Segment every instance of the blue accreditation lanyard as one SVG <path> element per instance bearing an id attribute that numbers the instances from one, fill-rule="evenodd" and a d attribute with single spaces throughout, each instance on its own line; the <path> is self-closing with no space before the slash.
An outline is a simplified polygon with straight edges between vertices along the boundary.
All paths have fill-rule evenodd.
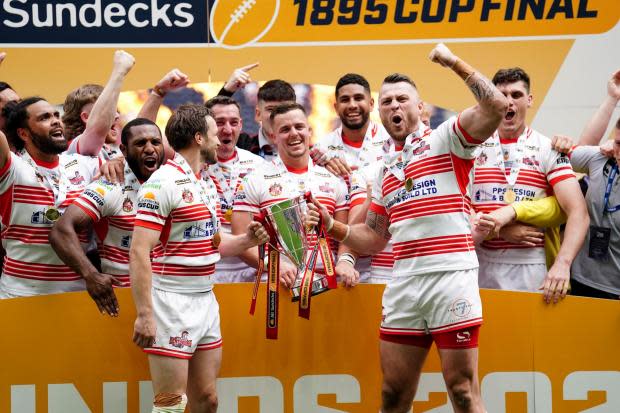
<path id="1" fill-rule="evenodd" d="M 618 166 L 616 163 L 612 168 L 609 174 L 608 180 L 605 191 L 604 198 L 604 209 L 603 213 L 607 212 L 612 213 L 620 210 L 620 204 L 613 207 L 608 207 L 609 198 L 612 188 L 613 181 L 616 176 L 618 172 Z"/>

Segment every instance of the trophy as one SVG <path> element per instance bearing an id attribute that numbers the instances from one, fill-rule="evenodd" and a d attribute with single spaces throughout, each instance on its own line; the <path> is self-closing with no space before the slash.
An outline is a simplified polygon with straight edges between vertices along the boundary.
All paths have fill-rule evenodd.
<path id="1" fill-rule="evenodd" d="M 253 315 L 265 256 L 268 256 L 267 269 L 267 338 L 277 338 L 278 301 L 279 281 L 279 253 L 284 254 L 297 268 L 297 274 L 296 279 L 291 289 L 292 301 L 299 301 L 299 316 L 309 319 L 310 297 L 319 294 L 336 287 L 336 279 L 331 254 L 320 224 L 316 227 L 317 243 L 311 248 L 309 247 L 306 230 L 303 220 L 308 194 L 273 204 L 262 209 L 262 213 L 258 219 L 264 226 L 269 233 L 270 239 L 269 243 L 259 247 L 259 267 L 255 284 L 250 312 Z M 325 274 L 315 274 L 315 268 L 319 254 L 322 259 Z"/>
<path id="2" fill-rule="evenodd" d="M 310 253 L 310 257 L 306 257 L 309 247 L 303 218 L 306 207 L 306 200 L 302 196 L 283 201 L 264 208 L 267 218 L 268 225 L 272 228 L 277 238 L 277 243 L 284 254 L 298 270 L 296 279 L 291 290 L 293 302 L 300 300 L 303 277 L 310 271 L 314 273 L 318 254 L 317 249 L 321 247 L 318 242 Z M 323 274 L 314 274 L 311 286 L 311 295 L 316 295 L 329 290 L 329 285 L 327 276 Z M 327 249 L 328 256 L 332 257 Z M 323 260 L 326 261 L 326 257 L 322 256 Z"/>

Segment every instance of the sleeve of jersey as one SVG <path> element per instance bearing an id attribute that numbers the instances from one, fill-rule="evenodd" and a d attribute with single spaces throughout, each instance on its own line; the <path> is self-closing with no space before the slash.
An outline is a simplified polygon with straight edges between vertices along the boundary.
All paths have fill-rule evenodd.
<path id="1" fill-rule="evenodd" d="M 437 131 L 441 135 L 443 139 L 448 139 L 451 153 L 463 159 L 474 159 L 474 151 L 481 142 L 470 136 L 460 123 L 460 113 L 458 117 L 453 117 L 441 124 Z"/>
<path id="2" fill-rule="evenodd" d="M 257 174 L 251 173 L 245 177 L 239 186 L 235 195 L 233 211 L 243 211 L 255 213 L 260 212 L 260 194 L 258 190 L 263 182 Z"/>
<path id="3" fill-rule="evenodd" d="M 165 222 L 173 207 L 170 200 L 171 197 L 167 195 L 167 190 L 173 190 L 177 187 L 174 185 L 167 185 L 159 180 L 155 180 L 144 184 L 138 195 L 138 207 L 134 225 L 143 227 L 159 231 L 164 227 Z"/>
<path id="4" fill-rule="evenodd" d="M 373 182 L 372 193 L 372 201 L 369 209 L 373 212 L 380 215 L 388 215 L 383 201 L 382 184 L 384 176 L 384 168 L 377 168 L 376 176 Z"/>
<path id="5" fill-rule="evenodd" d="M 12 152 L 4 166 L 0 170 L 0 194 L 6 192 L 14 182 L 17 174 L 15 169 L 18 167 L 19 161 L 17 161 L 17 157 Z"/>
<path id="6" fill-rule="evenodd" d="M 338 180 L 339 183 L 337 189 L 335 211 L 336 212 L 343 210 L 350 210 L 350 199 L 348 191 L 345 182 L 341 179 Z"/>
<path id="7" fill-rule="evenodd" d="M 363 173 L 356 171 L 351 176 L 351 182 L 349 195 L 350 201 L 350 209 L 365 202 L 367 198 L 367 193 L 366 186 L 367 184 L 366 179 Z"/>
<path id="8" fill-rule="evenodd" d="M 104 214 L 105 203 L 110 201 L 112 195 L 113 190 L 110 190 L 110 186 L 104 184 L 100 179 L 88 185 L 81 195 L 73 203 L 80 208 L 95 222 L 99 221 Z"/>
<path id="9" fill-rule="evenodd" d="M 549 227 L 556 227 L 566 222 L 567 217 L 561 208 L 555 196 L 551 196 L 530 201 L 524 201 L 516 203 L 512 205 L 516 213 L 516 220 L 528 224 L 538 227 L 548 228 Z"/>
<path id="10" fill-rule="evenodd" d="M 576 172 L 588 174 L 590 169 L 589 165 L 592 160 L 600 154 L 599 147 L 595 146 L 576 146 L 571 152 L 569 156 L 571 165 Z"/>
<path id="11" fill-rule="evenodd" d="M 552 187 L 563 180 L 575 177 L 569 158 L 565 155 L 549 148 L 548 156 L 546 157 L 547 163 L 546 167 L 547 173 L 547 180 Z"/>
<path id="12" fill-rule="evenodd" d="M 80 134 L 71 141 L 68 148 L 66 152 L 70 154 L 80 154 L 79 149 L 79 143 L 82 135 Z"/>

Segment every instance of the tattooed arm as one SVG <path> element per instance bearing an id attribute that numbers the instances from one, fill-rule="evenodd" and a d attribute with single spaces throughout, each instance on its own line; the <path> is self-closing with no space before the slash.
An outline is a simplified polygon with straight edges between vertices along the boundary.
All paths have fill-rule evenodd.
<path id="1" fill-rule="evenodd" d="M 308 203 L 308 216 L 306 220 L 306 225 L 317 225 L 320 215 L 323 222 L 327 223 L 328 234 L 336 240 L 343 243 L 350 248 L 362 255 L 373 255 L 383 250 L 391 236 L 389 232 L 389 218 L 385 215 L 379 214 L 370 209 L 367 214 L 366 222 L 352 225 L 347 225 L 337 221 L 332 218 L 326 208 L 318 201 L 313 199 L 312 203 Z"/>
<path id="2" fill-rule="evenodd" d="M 465 81 L 477 101 L 477 105 L 466 109 L 460 114 L 459 124 L 474 140 L 483 141 L 492 135 L 505 115 L 508 105 L 506 97 L 484 76 L 468 64 L 456 56 L 444 44 L 438 44 L 433 50 L 429 56 L 432 61 L 449 68 Z"/>

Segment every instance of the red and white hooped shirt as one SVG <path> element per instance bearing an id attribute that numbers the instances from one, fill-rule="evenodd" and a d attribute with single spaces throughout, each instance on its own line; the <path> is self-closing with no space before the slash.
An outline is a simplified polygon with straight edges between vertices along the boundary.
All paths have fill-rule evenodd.
<path id="1" fill-rule="evenodd" d="M 137 205 L 137 198 L 141 185 L 133 172 L 126 163 L 124 172 L 125 180 L 123 184 L 109 182 L 102 178 L 88 185 L 80 197 L 76 199 L 74 204 L 80 208 L 93 220 L 101 263 L 103 273 L 114 275 L 117 280 L 129 286 L 130 279 L 129 274 L 129 250 L 132 238 Z"/>
<path id="2" fill-rule="evenodd" d="M 553 194 L 553 186 L 562 181 L 575 176 L 568 157 L 552 149 L 550 139 L 526 126 L 521 136 L 513 139 L 500 139 L 497 132 L 475 151 L 474 179 L 471 191 L 472 195 L 472 205 L 475 211 L 487 213 L 507 205 L 504 196 L 508 188 L 512 167 L 513 171 L 515 201 L 532 200 L 542 198 Z M 499 238 L 483 241 L 478 250 L 480 258 L 486 261 L 507 264 L 545 264 L 544 240 L 535 247 L 529 247 L 510 243 Z"/>
<path id="3" fill-rule="evenodd" d="M 231 234 L 231 225 L 230 218 L 234 202 L 234 196 L 244 177 L 255 170 L 260 169 L 267 163 L 264 159 L 246 150 L 237 148 L 234 154 L 230 159 L 224 160 L 218 160 L 218 164 L 209 166 L 208 172 L 216 187 L 221 206 L 222 214 L 221 227 L 222 233 Z M 216 265 L 216 271 L 239 271 L 246 270 L 250 268 L 245 262 L 238 257 L 234 256 L 232 257 L 223 257 Z"/>
<path id="4" fill-rule="evenodd" d="M 220 205 L 215 185 L 204 170 L 199 177 L 191 176 L 191 169 L 184 158 L 178 152 L 174 158 L 163 165 L 142 185 L 139 193 L 135 226 L 141 226 L 161 232 L 159 242 L 152 251 L 152 259 L 153 287 L 164 291 L 193 293 L 210 291 L 213 285 L 212 276 L 215 270 L 215 263 L 220 259 L 220 255 L 213 243 L 213 238 L 219 229 Z"/>
<path id="5" fill-rule="evenodd" d="M 308 191 L 327 208 L 331 215 L 342 210 L 348 210 L 348 195 L 346 185 L 343 180 L 338 178 L 322 167 L 314 165 L 310 158 L 308 167 L 301 169 L 287 168 L 278 157 L 261 170 L 257 170 L 245 177 L 235 196 L 234 211 L 244 211 L 256 214 L 263 208 L 282 201 L 302 196 Z M 316 236 L 314 232 L 307 236 L 310 249 L 316 244 Z M 315 268 L 323 269 L 320 259 Z M 336 247 L 333 243 L 329 243 L 333 253 Z"/>
<path id="6" fill-rule="evenodd" d="M 408 136 L 404 149 L 400 152 L 396 151 L 386 157 L 386 166 L 378 170 L 373 186 L 373 200 L 370 208 L 375 213 L 385 215 L 389 218 L 394 258 L 392 277 L 402 277 L 449 271 L 472 269 L 478 266 L 470 225 L 470 213 L 471 203 L 468 191 L 474 159 L 473 153 L 479 142 L 470 137 L 460 125 L 458 119 L 454 117 L 444 122 L 423 139 L 416 135 Z"/>
<path id="7" fill-rule="evenodd" d="M 33 159 L 25 150 L 18 156 L 13 153 L 0 172 L 0 214 L 4 228 L 1 236 L 6 255 L 0 285 L 3 290 L 18 296 L 28 296 L 81 290 L 85 289 L 84 279 L 62 262 L 49 243 L 48 236 L 54 223 L 45 216 L 47 210 L 55 209 L 61 214 L 83 191 L 97 173 L 100 165 L 98 158 L 62 153 L 56 162 L 49 163 Z M 88 234 L 79 234 L 81 244 L 85 251 L 89 243 Z"/>

